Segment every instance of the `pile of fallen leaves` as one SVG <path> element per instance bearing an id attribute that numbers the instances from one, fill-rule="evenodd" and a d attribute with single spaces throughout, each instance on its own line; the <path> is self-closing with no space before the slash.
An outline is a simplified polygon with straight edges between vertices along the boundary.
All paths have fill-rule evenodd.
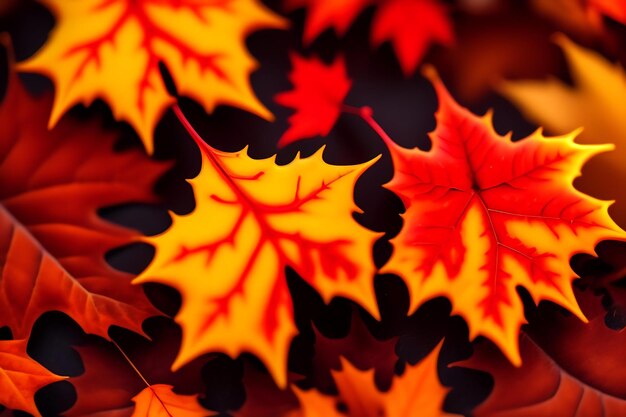
<path id="1" fill-rule="evenodd" d="M 1 415 L 128 417 L 231 415 L 237 417 L 443 417 L 622 417 L 626 415 L 626 175 L 626 73 L 626 0 L 281 0 L 8 0 L 0 2 L 0 399 Z"/>

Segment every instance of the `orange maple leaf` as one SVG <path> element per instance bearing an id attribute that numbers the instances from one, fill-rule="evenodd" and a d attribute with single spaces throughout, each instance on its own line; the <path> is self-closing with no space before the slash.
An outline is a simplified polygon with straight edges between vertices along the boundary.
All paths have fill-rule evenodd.
<path id="1" fill-rule="evenodd" d="M 176 106 L 175 111 L 203 152 L 201 173 L 190 182 L 195 192 L 196 208 L 190 215 L 174 217 L 172 226 L 164 234 L 145 240 L 156 247 L 155 259 L 135 282 L 155 282 L 172 286 L 182 294 L 183 305 L 176 319 L 183 329 L 183 341 L 175 368 L 206 351 L 222 351 L 234 357 L 243 351 L 252 352 L 263 361 L 280 386 L 286 385 L 286 361 L 289 345 L 295 331 L 291 301 L 285 277 L 285 267 L 290 266 L 328 301 L 335 296 L 343 296 L 356 301 L 372 314 L 378 315 L 373 286 L 374 267 L 371 252 L 373 243 L 379 235 L 359 225 L 351 215 L 358 210 L 352 198 L 356 180 L 376 159 L 359 165 L 337 166 L 324 163 L 322 149 L 309 158 L 297 158 L 286 166 L 277 166 L 273 157 L 259 160 L 250 158 L 245 151 L 230 153 L 217 151 L 203 142 Z"/>
<path id="2" fill-rule="evenodd" d="M 55 100 L 50 119 L 50 126 L 54 126 L 62 115 L 71 107 L 80 103 L 88 105 L 98 97 L 109 103 L 116 118 L 129 122 L 139 134 L 147 150 L 151 152 L 153 147 L 152 134 L 158 119 L 175 100 L 168 94 L 158 64 L 163 63 L 171 75 L 179 92 L 196 100 L 210 113 L 217 104 L 233 105 L 270 119 L 272 114 L 258 101 L 251 88 L 248 78 L 256 63 L 245 48 L 245 38 L 250 33 L 261 28 L 283 28 L 285 22 L 255 0 L 40 0 L 56 16 L 57 24 L 44 48 L 19 66 L 20 70 L 41 73 L 52 79 L 56 87 Z"/>
<path id="3" fill-rule="evenodd" d="M 363 371 L 359 370 L 346 360 L 342 358 L 342 370 L 332 372 L 339 393 L 338 397 L 333 397 L 322 394 L 315 390 L 304 391 L 294 387 L 293 389 L 300 401 L 302 408 L 301 412 L 293 415 L 301 415 L 305 417 L 329 417 L 333 416 L 368 417 L 403 417 L 418 414 L 424 417 L 452 417 L 458 415 L 446 413 L 442 409 L 443 403 L 448 390 L 440 384 L 437 372 L 437 360 L 441 345 L 432 352 L 428 356 L 415 366 L 407 366 L 403 375 L 394 379 L 389 392 L 379 392 L 374 382 L 374 370 Z M 337 407 L 339 402 L 344 403 L 347 409 L 345 414 L 339 412 Z"/>
<path id="4" fill-rule="evenodd" d="M 554 36 L 554 41 L 562 50 L 569 67 L 571 81 L 562 81 L 556 78 L 533 80 L 507 81 L 500 84 L 500 90 L 503 95 L 518 107 L 527 119 L 543 127 L 552 134 L 562 134 L 582 126 L 583 130 L 577 140 L 581 143 L 594 144 L 610 141 L 616 146 L 614 151 L 597 157 L 585 166 L 582 177 L 576 180 L 576 187 L 584 191 L 588 190 L 601 198 L 616 200 L 616 204 L 610 208 L 610 213 L 620 226 L 626 226 L 626 189 L 614 185 L 626 183 L 626 121 L 622 116 L 622 104 L 626 96 L 626 74 L 621 65 L 612 63 L 599 54 L 576 44 L 563 35 Z M 606 181 L 610 176 L 614 181 Z"/>
<path id="5" fill-rule="evenodd" d="M 368 370 L 367 374 L 372 376 L 371 381 L 363 381 L 373 388 L 382 386 L 389 387 L 394 376 L 394 368 L 399 359 L 394 350 L 398 337 L 380 342 L 371 334 L 356 309 L 353 312 L 351 328 L 346 336 L 338 339 L 327 338 L 313 326 L 315 337 L 314 349 L 315 353 L 311 367 L 311 373 L 306 380 L 321 392 L 335 391 L 334 374 L 342 374 L 347 366 L 354 373 L 360 373 L 355 369 Z M 261 373 L 257 367 L 246 366 L 243 382 L 246 389 L 246 400 L 241 409 L 231 414 L 235 417 L 291 417 L 308 416 L 296 396 L 293 389 L 289 390 L 279 389 L 266 373 Z M 290 373 L 290 385 L 303 378 L 299 375 Z M 332 402 L 323 397 L 322 402 L 327 403 Z M 317 396 L 312 391 L 311 396 Z"/>
<path id="6" fill-rule="evenodd" d="M 516 142 L 511 141 L 510 136 L 502 137 L 493 130 L 490 113 L 480 119 L 454 101 L 433 71 L 428 71 L 439 99 L 436 130 L 431 133 L 432 148 L 429 152 L 402 148 L 387 139 L 394 165 L 394 178 L 386 186 L 401 197 L 406 207 L 403 229 L 392 241 L 395 250 L 384 272 L 395 272 L 404 279 L 410 291 L 412 311 L 425 301 L 438 296 L 446 296 L 452 301 L 454 312 L 466 319 L 472 338 L 482 334 L 494 341 L 514 364 L 519 364 L 518 331 L 525 318 L 522 303 L 516 291 L 518 285 L 526 288 L 536 303 L 546 299 L 557 303 L 584 320 L 572 291 L 571 282 L 576 277 L 569 265 L 570 257 L 579 252 L 593 252 L 596 244 L 602 239 L 625 239 L 626 235 L 611 219 L 607 211 L 610 202 L 600 201 L 578 191 L 571 185 L 584 163 L 594 155 L 613 148 L 609 145 L 580 145 L 573 142 L 577 132 L 561 137 L 545 138 L 539 130 L 527 138 Z"/>
<path id="7" fill-rule="evenodd" d="M 152 191 L 154 183 L 167 166 L 150 160 L 140 151 L 113 152 L 113 147 L 117 137 L 116 133 L 103 131 L 99 122 L 79 122 L 65 118 L 50 132 L 45 125 L 51 102 L 49 95 L 39 99 L 31 98 L 14 75 L 10 80 L 8 92 L 0 109 L 0 273 L 0 326 L 9 326 L 15 339 L 27 338 L 35 321 L 45 312 L 55 310 L 68 314 L 87 332 L 107 338 L 109 326 L 116 325 L 141 333 L 141 324 L 145 318 L 159 313 L 148 301 L 142 289 L 130 284 L 130 275 L 114 269 L 105 262 L 105 253 L 112 249 L 130 243 L 138 234 L 134 231 L 111 223 L 98 216 L 98 210 L 104 207 L 132 202 L 150 202 L 156 199 Z"/>
<path id="8" fill-rule="evenodd" d="M 159 384 L 147 387 L 132 399 L 136 403 L 132 417 L 204 417 L 209 413 L 197 401 L 198 395 L 182 395 L 174 393 L 170 385 Z"/>
<path id="9" fill-rule="evenodd" d="M 414 73 L 431 43 L 435 42 L 449 47 L 453 43 L 454 37 L 451 24 L 447 14 L 447 8 L 437 0 L 351 0 L 347 1 L 325 0 L 285 0 L 286 8 L 290 10 L 306 7 L 308 12 L 304 30 L 304 42 L 309 43 L 326 30 L 332 28 L 342 37 L 356 18 L 367 6 L 377 5 L 377 10 L 373 19 L 371 41 L 372 46 L 377 47 L 388 40 L 394 48 L 403 72 L 408 76 Z"/>
<path id="10" fill-rule="evenodd" d="M 35 393 L 41 388 L 49 384 L 64 379 L 52 373 L 28 356 L 26 349 L 28 340 L 1 340 L 0 345 L 0 404 L 11 409 L 23 410 L 37 417 L 41 416 L 34 401 Z"/>

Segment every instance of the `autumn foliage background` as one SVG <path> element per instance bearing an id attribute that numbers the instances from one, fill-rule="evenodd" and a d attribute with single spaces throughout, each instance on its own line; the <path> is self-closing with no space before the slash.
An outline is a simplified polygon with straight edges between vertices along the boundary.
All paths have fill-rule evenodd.
<path id="1" fill-rule="evenodd" d="M 626 264 L 625 123 L 626 3 L 622 0 L 311 0 L 259 1 L 141 0 L 6 0 L 0 3 L 1 76 L 0 135 L 0 327 L 0 402 L 6 415 L 295 417 L 336 416 L 619 417 L 626 415 L 626 333 Z M 80 34 L 99 30 L 122 8 L 133 17 L 114 28 L 128 31 L 108 38 L 84 56 Z M 149 7 L 171 9 L 152 22 Z"/>

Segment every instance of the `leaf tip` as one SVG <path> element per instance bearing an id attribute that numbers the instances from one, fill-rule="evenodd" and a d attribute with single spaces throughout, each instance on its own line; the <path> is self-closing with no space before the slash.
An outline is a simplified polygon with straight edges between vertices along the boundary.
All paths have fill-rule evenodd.
<path id="1" fill-rule="evenodd" d="M 430 81 L 434 88 L 439 102 L 439 112 L 445 107 L 458 109 L 461 106 L 456 102 L 443 82 L 437 70 L 433 65 L 428 64 L 423 67 L 422 71 L 422 75 Z"/>
<path id="2" fill-rule="evenodd" d="M 594 154 L 596 154 L 608 152 L 613 151 L 616 149 L 616 145 L 613 143 L 603 143 L 605 144 L 600 144 L 593 146 L 595 150 Z M 582 128 L 579 129 L 582 131 Z"/>
<path id="3" fill-rule="evenodd" d="M 432 64 L 425 64 L 423 67 L 421 72 L 423 76 L 429 80 L 432 84 L 437 84 L 441 82 L 441 80 L 437 70 Z"/>
<path id="4" fill-rule="evenodd" d="M 370 166 L 374 164 L 382 158 L 382 154 L 379 154 L 377 155 L 367 162 L 369 165 L 367 166 Z"/>
<path id="5" fill-rule="evenodd" d="M 564 49 L 573 45 L 574 43 L 568 36 L 561 32 L 555 32 L 551 37 L 552 42 Z"/>

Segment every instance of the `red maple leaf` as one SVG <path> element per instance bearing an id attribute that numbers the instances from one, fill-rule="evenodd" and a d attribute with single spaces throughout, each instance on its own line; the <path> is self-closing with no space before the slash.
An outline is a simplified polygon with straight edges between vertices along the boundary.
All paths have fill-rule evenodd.
<path id="1" fill-rule="evenodd" d="M 371 42 L 372 46 L 377 47 L 386 41 L 390 42 L 394 48 L 402 69 L 406 76 L 411 75 L 416 69 L 431 43 L 435 42 L 449 47 L 453 42 L 454 38 L 452 27 L 447 12 L 447 8 L 438 0 L 353 0 L 347 1 L 325 0 L 285 0 L 286 8 L 290 10 L 306 7 L 308 12 L 304 30 L 304 42 L 309 43 L 327 29 L 334 29 L 338 35 L 343 36 L 359 14 L 367 7 L 373 5 L 378 6 L 373 19 Z"/>
<path id="2" fill-rule="evenodd" d="M 626 0 L 587 0 L 588 13 L 591 14 L 595 12 L 609 17 L 623 24 L 626 24 Z"/>
<path id="3" fill-rule="evenodd" d="M 292 58 L 293 68 L 290 74 L 290 80 L 294 86 L 293 90 L 279 94 L 275 98 L 276 102 L 282 105 L 296 110 L 295 114 L 289 117 L 290 128 L 280 137 L 278 145 L 282 147 L 302 139 L 318 135 L 327 136 L 340 115 L 342 103 L 351 88 L 351 81 L 347 78 L 345 64 L 343 57 L 338 57 L 331 65 L 326 65 L 318 58 L 307 59 L 294 54 Z"/>
<path id="4" fill-rule="evenodd" d="M 393 0 L 381 2 L 372 24 L 372 30 L 371 41 L 372 45 L 377 47 L 386 41 L 390 42 L 395 51 L 403 71 L 406 76 L 413 74 L 427 51 L 430 44 L 435 42 L 445 46 L 451 46 L 454 40 L 454 34 L 447 15 L 447 8 L 436 0 Z"/>
<path id="5" fill-rule="evenodd" d="M 468 321 L 471 337 L 486 336 L 500 346 L 513 363 L 520 364 L 517 344 L 519 328 L 524 321 L 524 310 L 516 290 L 517 286 L 525 287 L 536 302 L 547 300 L 557 303 L 584 319 L 573 293 L 571 283 L 576 276 L 568 262 L 575 253 L 593 251 L 599 241 L 607 239 L 624 239 L 624 233 L 608 215 L 609 202 L 597 200 L 576 190 L 572 184 L 586 161 L 597 153 L 609 150 L 610 146 L 578 144 L 574 142 L 576 132 L 561 137 L 547 138 L 538 131 L 523 140 L 513 142 L 509 135 L 502 137 L 492 128 L 491 113 L 479 118 L 457 104 L 433 71 L 425 73 L 433 82 L 439 101 L 436 130 L 431 133 L 432 149 L 427 152 L 402 148 L 386 137 L 394 165 L 394 177 L 387 187 L 399 195 L 407 208 L 402 229 L 393 241 L 394 252 L 385 270 L 401 275 L 409 287 L 413 309 L 430 298 L 442 295 L 450 298 L 454 310 Z M 380 129 L 367 113 L 362 115 L 376 128 Z"/>

